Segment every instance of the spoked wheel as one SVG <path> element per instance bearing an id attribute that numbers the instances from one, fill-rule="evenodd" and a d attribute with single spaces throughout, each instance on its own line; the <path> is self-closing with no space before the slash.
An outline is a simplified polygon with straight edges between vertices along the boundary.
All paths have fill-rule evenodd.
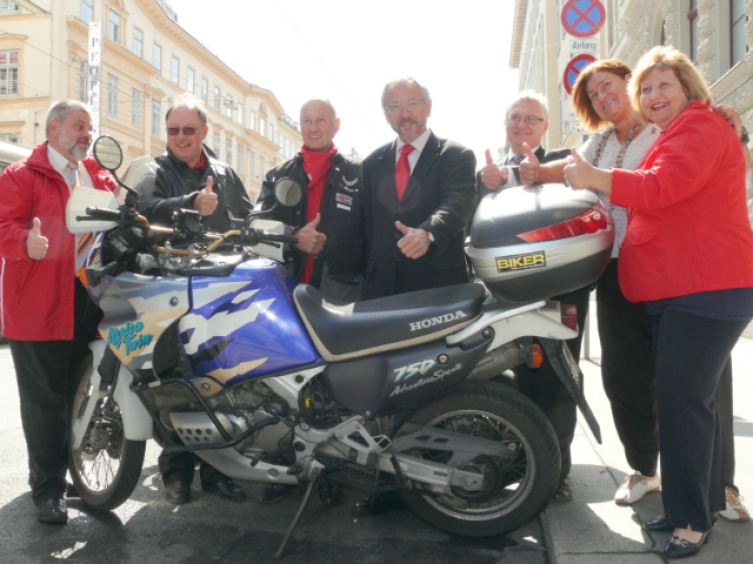
<path id="1" fill-rule="evenodd" d="M 85 436 L 80 448 L 74 450 L 72 446 L 72 437 L 69 443 L 69 470 L 74 484 L 82 500 L 92 508 L 105 511 L 114 509 L 128 499 L 138 483 L 141 473 L 145 452 L 145 441 L 130 441 L 125 439 L 121 415 L 119 407 L 112 397 L 100 398 L 92 384 L 91 377 L 93 370 L 90 356 L 85 361 L 88 365 L 75 393 L 72 404 L 72 426 L 86 424 Z M 87 423 L 84 419 L 91 402 L 97 402 Z"/>
<path id="2" fill-rule="evenodd" d="M 422 518 L 437 527 L 451 533 L 475 537 L 498 535 L 517 529 L 537 516 L 546 505 L 555 491 L 560 473 L 560 454 L 555 434 L 548 420 L 532 402 L 513 389 L 493 384 L 465 384 L 449 390 L 407 418 L 409 422 L 498 442 L 500 456 L 480 455 L 461 465 L 459 469 L 483 475 L 483 483 L 480 489 L 468 490 L 454 485 L 449 492 L 439 494 L 415 480 L 411 491 L 401 491 L 405 503 Z M 408 454 L 452 466 L 452 451 L 420 448 L 411 450 Z"/>

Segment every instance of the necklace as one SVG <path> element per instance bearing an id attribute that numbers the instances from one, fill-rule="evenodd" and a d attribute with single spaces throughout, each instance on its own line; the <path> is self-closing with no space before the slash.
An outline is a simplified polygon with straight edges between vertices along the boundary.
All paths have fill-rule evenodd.
<path id="1" fill-rule="evenodd" d="M 625 155 L 627 149 L 641 125 L 641 120 L 637 119 L 634 124 L 619 152 L 613 166 L 615 168 L 621 168 Z M 615 128 L 613 125 L 602 137 L 595 151 L 594 159 L 592 165 L 597 168 L 603 151 L 609 138 L 615 132 Z"/>

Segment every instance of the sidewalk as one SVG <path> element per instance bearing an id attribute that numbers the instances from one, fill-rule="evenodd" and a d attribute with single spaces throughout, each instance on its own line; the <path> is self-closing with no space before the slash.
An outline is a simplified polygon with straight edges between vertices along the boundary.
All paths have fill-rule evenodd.
<path id="1" fill-rule="evenodd" d="M 663 514 L 660 494 L 650 494 L 632 507 L 617 506 L 613 500 L 614 493 L 630 469 L 625 461 L 624 452 L 615 430 L 608 401 L 603 390 L 598 362 L 600 354 L 594 323 L 591 327 L 590 352 L 591 360 L 582 359 L 580 365 L 584 375 L 586 397 L 601 426 L 603 444 L 598 445 L 580 418 L 572 448 L 573 466 L 570 477 L 574 500 L 569 503 L 551 503 L 540 517 L 550 562 L 560 564 L 600 564 L 608 560 L 612 564 L 656 564 L 667 561 L 661 553 L 670 533 L 648 533 L 641 528 L 641 523 Z M 740 338 L 733 353 L 734 410 L 736 458 L 736 482 L 748 508 L 753 511 L 753 390 L 753 338 Z M 753 522 L 733 523 L 720 518 L 707 544 L 692 562 L 697 563 L 732 564 L 753 562 Z"/>

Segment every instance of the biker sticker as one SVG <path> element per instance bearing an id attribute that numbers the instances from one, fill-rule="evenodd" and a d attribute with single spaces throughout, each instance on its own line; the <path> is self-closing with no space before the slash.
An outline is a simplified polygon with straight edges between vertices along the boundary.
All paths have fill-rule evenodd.
<path id="1" fill-rule="evenodd" d="M 496 261 L 498 272 L 521 270 L 536 268 L 546 267 L 546 257 L 544 252 L 537 252 L 526 254 L 509 256 L 505 257 L 496 257 Z"/>
<path id="2" fill-rule="evenodd" d="M 141 335 L 144 326 L 142 322 L 138 322 L 134 323 L 128 322 L 125 326 L 109 328 L 107 338 L 107 344 L 119 350 L 124 343 L 125 345 L 125 353 L 128 355 L 135 351 L 145 348 L 150 344 L 154 337 L 152 334 Z"/>
<path id="3" fill-rule="evenodd" d="M 451 367 L 447 368 L 442 368 L 425 377 L 437 364 L 434 360 L 427 360 L 419 362 L 393 370 L 396 374 L 395 383 L 402 382 L 402 384 L 396 386 L 389 396 L 390 398 L 421 387 L 427 384 L 441 381 L 446 377 L 462 369 L 463 363 L 458 363 Z M 422 376 L 418 380 L 411 382 L 405 382 L 418 375 Z"/>
<path id="4" fill-rule="evenodd" d="M 335 197 L 336 197 L 336 204 L 338 208 L 344 209 L 348 211 L 351 211 L 353 203 L 353 197 L 342 193 L 338 192 Z"/>

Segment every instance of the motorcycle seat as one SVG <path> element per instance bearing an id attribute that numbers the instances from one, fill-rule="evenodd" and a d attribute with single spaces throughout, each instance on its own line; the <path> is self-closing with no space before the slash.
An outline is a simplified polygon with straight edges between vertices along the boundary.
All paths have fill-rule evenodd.
<path id="1" fill-rule="evenodd" d="M 340 302 L 329 299 L 317 289 L 307 284 L 300 284 L 295 287 L 293 294 L 296 306 L 320 355 L 327 361 L 350 359 L 390 350 L 405 348 L 434 340 L 454 332 L 471 323 L 481 315 L 486 292 L 481 284 L 467 283 L 351 303 Z"/>

